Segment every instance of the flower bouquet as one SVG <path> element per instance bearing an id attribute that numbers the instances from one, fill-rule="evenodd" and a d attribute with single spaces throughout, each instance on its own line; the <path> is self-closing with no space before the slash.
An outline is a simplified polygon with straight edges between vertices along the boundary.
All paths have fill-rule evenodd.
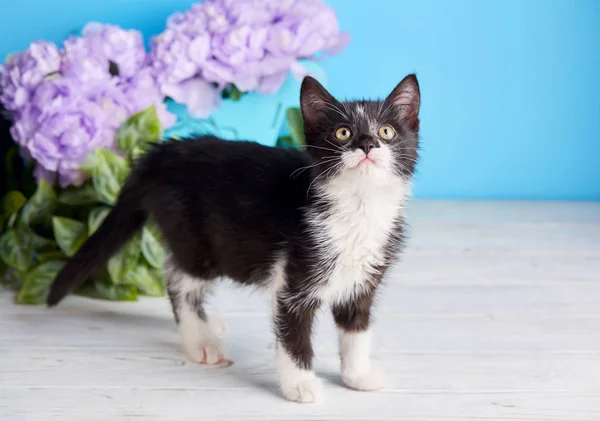
<path id="1" fill-rule="evenodd" d="M 0 278 L 18 290 L 17 302 L 37 304 L 44 301 L 50 284 L 63 265 L 99 226 L 110 211 L 135 159 L 146 151 L 149 145 L 165 138 L 207 133 L 230 139 L 248 139 L 274 145 L 286 115 L 292 137 L 279 138 L 279 143 L 303 143 L 302 120 L 296 104 L 300 82 L 304 75 L 321 73 L 314 60 L 339 51 L 347 43 L 347 36 L 339 31 L 335 13 L 320 0 L 207 0 L 169 18 L 165 31 L 152 39 L 150 52 L 145 51 L 143 36 L 138 31 L 94 23 L 86 25 L 80 35 L 68 37 L 60 47 L 44 41 L 34 42 L 23 52 L 12 55 L 0 69 L 0 108 L 10 125 L 10 139 L 14 144 L 5 157 L 9 186 L 4 190 L 0 208 Z M 162 265 L 166 251 L 155 225 L 150 221 L 107 265 L 105 269 L 87 282 L 77 293 L 117 300 L 135 300 L 139 294 L 163 295 Z M 23 163 L 25 168 L 17 182 L 13 169 Z"/>

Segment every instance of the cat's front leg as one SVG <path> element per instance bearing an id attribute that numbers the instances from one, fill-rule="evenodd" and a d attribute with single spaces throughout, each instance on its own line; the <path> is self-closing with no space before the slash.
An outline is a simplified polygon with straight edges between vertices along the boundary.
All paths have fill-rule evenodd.
<path id="1" fill-rule="evenodd" d="M 316 310 L 320 306 L 316 300 L 305 300 L 285 290 L 275 293 L 274 302 L 274 318 L 277 341 L 277 366 L 280 378 L 281 390 L 287 399 L 302 403 L 310 403 L 320 400 L 323 396 L 323 387 L 322 382 L 314 373 L 312 369 L 313 351 L 311 341 L 312 326 Z"/>
<path id="2" fill-rule="evenodd" d="M 373 365 L 370 356 L 371 349 L 370 314 L 373 300 L 374 289 L 363 295 L 359 296 L 348 302 L 332 306 L 332 311 L 338 330 L 341 364 L 341 374 L 344 384 L 353 389 L 367 391 L 377 390 L 386 387 L 387 383 L 385 375 L 378 367 Z"/>

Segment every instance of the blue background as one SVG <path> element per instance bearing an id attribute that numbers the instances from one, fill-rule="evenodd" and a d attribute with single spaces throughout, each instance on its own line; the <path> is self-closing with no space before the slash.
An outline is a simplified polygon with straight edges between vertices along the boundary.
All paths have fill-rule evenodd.
<path id="1" fill-rule="evenodd" d="M 422 88 L 422 160 L 415 188 L 416 197 L 428 198 L 600 199 L 600 0 L 330 0 L 330 4 L 337 10 L 342 27 L 351 32 L 352 41 L 345 53 L 325 62 L 332 94 L 349 97 L 385 96 L 407 72 L 417 72 Z M 60 42 L 68 32 L 92 20 L 140 29 L 147 37 L 162 30 L 167 16 L 175 10 L 188 8 L 192 0 L 2 0 L 0 7 L 0 56 L 26 48 L 31 40 L 40 38 Z"/>

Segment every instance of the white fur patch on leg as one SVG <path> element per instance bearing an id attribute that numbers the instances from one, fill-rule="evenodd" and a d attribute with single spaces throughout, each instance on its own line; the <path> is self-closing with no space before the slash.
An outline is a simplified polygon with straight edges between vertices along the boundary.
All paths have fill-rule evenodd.
<path id="1" fill-rule="evenodd" d="M 180 287 L 179 320 L 178 326 L 183 345 L 187 353 L 194 362 L 201 364 L 207 364 L 211 365 L 221 363 L 224 359 L 224 352 L 221 340 L 224 335 L 225 330 L 225 326 L 223 321 L 219 319 L 211 319 L 203 320 L 198 313 L 197 309 L 192 307 L 189 302 L 185 298 L 188 292 L 207 287 L 201 284 L 203 281 L 186 276 L 181 281 Z"/>
<path id="2" fill-rule="evenodd" d="M 377 390 L 386 387 L 387 383 L 384 373 L 378 368 L 373 366 L 370 357 L 370 350 L 371 340 L 369 331 L 359 332 L 347 332 L 339 329 L 339 341 L 341 360 L 341 373 L 344 384 L 353 389 L 367 391 Z"/>
<path id="3" fill-rule="evenodd" d="M 212 329 L 210 324 L 199 318 L 197 314 L 187 307 L 183 306 L 180 311 L 179 330 L 183 345 L 187 353 L 194 362 L 201 364 L 216 364 L 224 360 L 224 351 L 219 339 Z"/>
<path id="4" fill-rule="evenodd" d="M 286 351 L 281 344 L 277 344 L 277 363 L 280 379 L 280 387 L 285 397 L 290 400 L 301 403 L 311 403 L 316 402 L 322 399 L 324 395 L 323 385 L 321 380 L 315 375 L 313 371 L 299 368 Z"/>

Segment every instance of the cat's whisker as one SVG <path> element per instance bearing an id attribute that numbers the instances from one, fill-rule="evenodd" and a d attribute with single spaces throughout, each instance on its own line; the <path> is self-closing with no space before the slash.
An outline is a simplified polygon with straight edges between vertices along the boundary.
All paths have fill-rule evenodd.
<path id="1" fill-rule="evenodd" d="M 329 148 L 322 147 L 318 146 L 310 145 L 304 145 L 307 147 L 323 150 L 324 150 L 337 153 L 340 151 L 340 148 L 339 148 L 336 150 Z"/>
<path id="2" fill-rule="evenodd" d="M 328 138 L 323 138 L 323 140 L 334 147 L 338 149 L 338 151 L 346 151 L 348 150 L 346 146 L 342 145 L 337 145 L 328 140 L 326 139 Z"/>
<path id="3" fill-rule="evenodd" d="M 400 155 L 399 158 L 405 161 L 414 162 L 416 163 L 417 161 L 417 159 L 413 157 L 409 156 L 406 156 Z"/>
<path id="4" fill-rule="evenodd" d="M 347 115 L 348 113 L 349 115 L 348 108 L 347 110 L 345 102 L 341 102 L 341 104 L 344 109 Z"/>
<path id="5" fill-rule="evenodd" d="M 310 191 L 312 187 L 318 179 L 324 175 L 325 175 L 326 178 L 334 169 L 338 169 L 342 166 L 342 162 L 340 162 L 330 168 L 324 170 L 317 176 L 316 176 L 310 184 L 307 190 L 307 199 L 308 199 Z"/>
<path id="6" fill-rule="evenodd" d="M 326 105 L 332 110 L 336 112 L 342 116 L 343 117 L 349 120 L 349 114 L 343 103 L 341 103 L 345 111 L 345 113 L 341 110 L 335 105 L 331 103 L 327 102 Z"/>
<path id="7" fill-rule="evenodd" d="M 380 106 L 379 104 L 377 118 L 378 118 L 378 120 L 381 115 L 381 111 L 384 104 L 384 101 L 380 101 Z"/>
<path id="8" fill-rule="evenodd" d="M 330 104 L 326 104 L 329 109 L 337 113 L 342 117 L 346 119 L 348 119 L 348 117 L 336 107 Z"/>
<path id="9" fill-rule="evenodd" d="M 301 149 L 305 147 L 307 148 L 311 148 L 323 150 L 336 153 L 339 153 L 341 149 L 339 148 L 336 150 L 319 146 L 311 145 L 294 145 L 292 146 L 287 146 L 287 148 Z"/>
<path id="10" fill-rule="evenodd" d="M 383 115 L 388 112 L 388 110 L 395 104 L 392 102 L 390 102 L 385 108 L 383 111 L 384 112 L 380 112 L 377 117 L 379 118 Z"/>
<path id="11" fill-rule="evenodd" d="M 297 169 L 290 174 L 290 180 L 297 172 L 297 175 L 299 175 L 304 171 L 308 169 L 313 168 L 319 165 L 324 164 L 335 161 L 339 158 L 336 157 L 328 157 L 328 159 L 322 158 L 320 161 L 308 166 L 302 167 L 298 169 Z"/>
<path id="12" fill-rule="evenodd" d="M 400 170 L 397 172 L 403 173 L 401 172 L 406 172 L 410 173 L 412 172 L 411 169 L 401 163 L 397 162 L 395 166 L 395 167 Z"/>

